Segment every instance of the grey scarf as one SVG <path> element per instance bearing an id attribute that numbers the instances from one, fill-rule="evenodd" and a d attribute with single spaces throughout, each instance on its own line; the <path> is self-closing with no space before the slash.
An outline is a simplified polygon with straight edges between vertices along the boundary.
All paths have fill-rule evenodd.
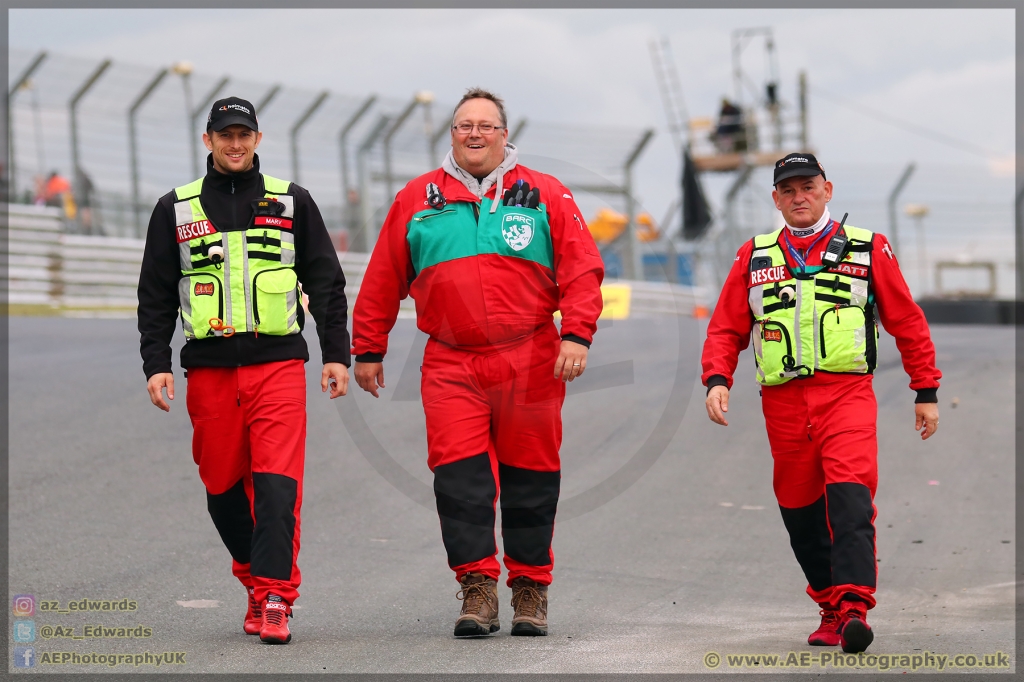
<path id="1" fill-rule="evenodd" d="M 480 199 L 484 198 L 492 186 L 496 185 L 495 199 L 489 212 L 494 213 L 503 193 L 503 175 L 513 169 L 517 163 L 517 148 L 510 143 L 506 143 L 503 162 L 480 182 L 473 175 L 460 167 L 455 161 L 452 150 L 449 151 L 442 163 L 442 169 L 451 176 L 458 180 Z"/>

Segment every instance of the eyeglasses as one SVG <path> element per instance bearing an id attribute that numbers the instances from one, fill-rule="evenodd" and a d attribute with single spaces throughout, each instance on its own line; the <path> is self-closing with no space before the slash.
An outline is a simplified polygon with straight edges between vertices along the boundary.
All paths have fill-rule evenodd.
<path id="1" fill-rule="evenodd" d="M 483 135 L 490 135 L 496 130 L 504 129 L 504 126 L 495 126 L 487 123 L 481 124 L 460 123 L 460 124 L 452 126 L 452 129 L 463 135 L 467 135 L 471 133 L 475 127 Z"/>

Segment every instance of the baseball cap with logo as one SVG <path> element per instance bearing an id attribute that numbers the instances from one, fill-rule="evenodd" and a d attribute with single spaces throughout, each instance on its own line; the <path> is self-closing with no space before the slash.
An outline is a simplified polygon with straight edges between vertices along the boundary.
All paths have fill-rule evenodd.
<path id="1" fill-rule="evenodd" d="M 812 153 L 790 153 L 775 163 L 773 185 L 777 185 L 781 181 L 792 177 L 821 175 L 825 180 L 825 173 L 823 168 Z"/>
<path id="2" fill-rule="evenodd" d="M 258 123 L 254 106 L 249 101 L 236 97 L 229 97 L 215 101 L 208 116 L 207 130 L 219 131 L 230 125 L 243 125 L 258 132 Z"/>

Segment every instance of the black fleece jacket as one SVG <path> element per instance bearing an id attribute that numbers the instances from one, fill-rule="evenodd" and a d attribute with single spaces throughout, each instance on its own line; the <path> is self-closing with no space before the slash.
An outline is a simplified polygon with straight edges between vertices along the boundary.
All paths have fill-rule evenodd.
<path id="1" fill-rule="evenodd" d="M 347 305 L 344 274 L 318 208 L 307 190 L 292 183 L 289 190 L 294 199 L 295 270 L 303 291 L 309 298 L 309 310 L 316 322 L 323 362 L 350 364 L 350 341 L 347 329 Z M 170 341 L 179 322 L 178 283 L 181 277 L 173 204 L 176 199 L 173 191 L 159 199 L 150 220 L 138 289 L 138 328 L 141 335 L 141 353 L 146 377 L 172 370 Z M 234 367 L 293 359 L 310 360 L 307 346 L 302 334 L 277 336 L 239 332 L 232 336 L 189 340 L 182 349 L 180 359 L 182 367 Z M 257 155 L 252 169 L 238 174 L 223 174 L 213 168 L 211 155 L 207 160 L 207 171 L 200 198 L 208 219 L 219 232 L 242 231 L 249 227 L 253 218 L 252 201 L 264 196 Z M 297 318 L 300 327 L 304 326 L 303 310 L 300 305 Z"/>

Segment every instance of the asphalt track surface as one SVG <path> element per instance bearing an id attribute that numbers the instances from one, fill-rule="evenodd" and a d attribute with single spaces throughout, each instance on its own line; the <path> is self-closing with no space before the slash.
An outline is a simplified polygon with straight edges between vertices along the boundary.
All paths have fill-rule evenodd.
<path id="1" fill-rule="evenodd" d="M 545 638 L 510 638 L 510 589 L 500 586 L 502 631 L 484 640 L 455 640 L 450 633 L 460 605 L 430 500 L 422 409 L 418 401 L 418 334 L 409 320 L 399 320 L 386 365 L 387 388 L 379 401 L 361 392 L 332 402 L 319 392 L 319 364 L 307 364 L 309 421 L 300 563 L 303 579 L 290 646 L 266 646 L 240 630 L 246 595 L 230 572 L 229 558 L 207 514 L 205 495 L 190 454 L 191 431 L 185 408 L 186 382 L 176 368 L 178 392 L 168 415 L 148 403 L 133 320 L 10 319 L 10 592 L 66 603 L 83 598 L 137 600 L 134 613 L 36 613 L 36 652 L 123 653 L 185 651 L 186 663 L 159 672 L 411 672 L 706 672 L 705 654 L 823 653 L 804 642 L 817 623 L 817 608 L 807 597 L 771 490 L 771 464 L 749 350 L 742 356 L 727 429 L 708 422 L 697 377 L 703 328 L 692 320 L 634 320 L 605 325 L 598 333 L 588 372 L 566 399 L 562 503 L 555 533 L 556 576 L 550 592 L 550 635 Z M 884 334 L 875 386 L 879 404 L 880 480 L 878 495 L 879 606 L 869 616 L 877 636 L 869 654 L 1014 652 L 1014 362 L 1013 328 L 939 326 L 933 330 L 943 379 L 940 432 L 926 444 L 913 431 L 913 399 L 891 338 Z M 44 625 L 82 628 L 91 624 L 152 627 L 151 638 L 91 640 L 40 639 Z M 157 672 L 153 667 L 38 666 L 30 672 Z"/>

